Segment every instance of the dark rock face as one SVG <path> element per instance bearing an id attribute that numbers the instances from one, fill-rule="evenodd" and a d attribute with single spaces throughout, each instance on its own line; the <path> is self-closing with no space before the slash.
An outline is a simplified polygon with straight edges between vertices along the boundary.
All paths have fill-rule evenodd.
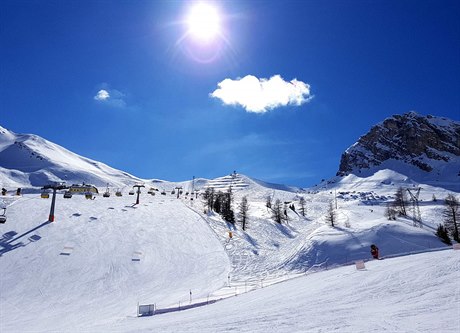
<path id="1" fill-rule="evenodd" d="M 394 115 L 375 126 L 342 154 L 338 176 L 344 176 L 351 173 L 358 173 L 362 170 L 377 167 L 386 160 L 398 160 L 427 172 L 433 171 L 433 161 L 442 161 L 449 163 L 453 156 L 460 157 L 460 122 L 433 116 L 421 116 L 413 111 L 403 115 Z"/>

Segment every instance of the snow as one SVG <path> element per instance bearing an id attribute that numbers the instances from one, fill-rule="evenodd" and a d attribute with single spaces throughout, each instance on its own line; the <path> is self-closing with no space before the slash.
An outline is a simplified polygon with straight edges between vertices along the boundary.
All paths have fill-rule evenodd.
<path id="1" fill-rule="evenodd" d="M 115 331 L 138 332 L 318 332 L 448 332 L 457 332 L 460 323 L 459 310 L 459 296 L 460 290 L 458 282 L 460 267 L 460 251 L 449 250 L 440 252 L 423 254 L 379 261 L 366 262 L 366 270 L 356 270 L 354 266 L 348 266 L 312 274 L 232 298 L 201 308 L 140 319 L 129 318 L 110 328 Z"/>
<path id="2" fill-rule="evenodd" d="M 328 189 L 298 193 L 266 188 L 242 175 L 237 175 L 238 183 L 246 185 L 234 191 L 235 207 L 244 195 L 250 202 L 248 229 L 244 232 L 239 225 L 226 224 L 216 213 L 205 213 L 201 201 L 169 194 L 152 196 L 143 191 L 139 205 L 134 205 L 135 197 L 127 195 L 89 200 L 78 194 L 66 200 L 59 194 L 56 205 L 56 222 L 46 224 L 51 200 L 32 193 L 20 197 L 8 195 L 0 198 L 7 209 L 8 221 L 2 226 L 1 259 L 2 264 L 0 314 L 1 332 L 81 332 L 150 332 L 195 332 L 236 331 L 240 332 L 371 331 L 439 331 L 441 323 L 446 332 L 454 331 L 459 308 L 459 251 L 450 250 L 433 235 L 443 203 L 430 201 L 433 193 L 442 198 L 443 190 L 427 186 L 421 193 L 424 228 L 413 227 L 410 217 L 388 222 L 383 215 L 385 205 L 400 183 L 408 181 L 395 172 L 383 172 L 355 184 L 352 191 L 346 188 L 351 184 L 332 183 Z M 194 303 L 226 299 L 202 307 L 145 318 L 137 318 L 137 304 L 156 304 L 158 309 L 190 304 L 190 297 Z M 297 212 L 287 209 L 289 221 L 281 226 L 273 221 L 264 203 L 267 193 L 284 202 L 294 203 Z M 336 193 L 341 193 L 338 201 L 337 227 L 333 228 L 324 223 L 325 211 Z M 369 247 L 370 243 L 377 243 L 385 260 L 370 261 Z M 303 195 L 307 203 L 306 217 L 301 216 L 298 198 Z M 366 271 L 357 271 L 353 264 L 357 260 L 366 260 Z M 390 179 L 392 185 L 382 183 L 382 179 Z M 415 255 L 406 255 L 414 252 L 427 252 Z M 447 249 L 439 252 L 429 252 L 437 249 Z"/>
<path id="3" fill-rule="evenodd" d="M 235 173 L 214 179 L 197 178 L 192 181 L 172 182 L 157 179 L 143 180 L 98 162 L 86 159 L 35 135 L 19 135 L 0 127 L 0 182 L 10 191 L 0 198 L 0 207 L 6 207 L 7 222 L 0 225 L 0 332 L 330 332 L 455 332 L 460 325 L 459 277 L 460 253 L 443 244 L 434 234 L 442 215 L 443 199 L 450 192 L 440 183 L 448 178 L 421 177 L 397 161 L 385 161 L 379 168 L 359 174 L 333 178 L 309 189 L 268 183 Z M 56 201 L 55 222 L 47 223 L 51 199 L 40 199 L 40 187 L 50 182 L 64 179 L 70 184 L 84 181 L 100 187 L 100 193 L 104 193 L 106 185 L 123 190 L 123 197 L 97 195 L 92 201 L 79 194 L 67 200 L 60 191 Z M 238 217 L 238 205 L 245 196 L 249 203 L 247 229 L 243 231 L 240 224 L 227 223 L 217 214 L 207 211 L 196 191 L 202 194 L 208 186 L 220 191 L 232 190 L 234 211 Z M 421 228 L 414 226 L 412 209 L 408 206 L 408 216 L 390 222 L 383 216 L 398 187 L 420 189 Z M 283 203 L 288 220 L 282 224 L 275 223 L 266 204 L 268 196 Z M 137 318 L 138 305 L 155 304 L 157 309 L 194 308 L 143 318 Z M 138 206 L 128 192 L 139 180 L 145 183 Z M 336 226 L 326 224 L 325 215 L 331 203 L 336 208 Z M 369 245 L 378 244 L 384 260 L 370 261 Z M 443 173 L 456 177 L 456 163 L 444 167 Z M 306 199 L 305 216 L 300 213 L 300 198 Z M 366 269 L 356 270 L 355 261 L 364 261 Z M 170 194 L 177 187 L 184 189 L 182 195 Z M 16 187 L 23 187 L 22 196 L 14 196 Z M 147 194 L 149 187 L 160 189 L 152 195 Z"/>
<path id="4" fill-rule="evenodd" d="M 197 296 L 205 297 L 210 292 L 222 287 L 229 271 L 229 260 L 224 250 L 204 223 L 200 223 L 201 217 L 173 199 L 147 197 L 137 206 L 133 206 L 133 196 L 103 198 L 99 197 L 94 200 L 87 200 L 82 196 L 75 195 L 70 199 L 57 198 L 56 222 L 46 225 L 50 201 L 28 194 L 8 205 L 8 222 L 2 226 L 2 245 L 1 312 L 2 332 L 47 331 L 51 329 L 62 331 L 79 331 L 91 329 L 92 325 L 112 323 L 127 316 L 135 314 L 137 302 L 156 301 L 165 304 L 173 303 L 192 286 Z"/>

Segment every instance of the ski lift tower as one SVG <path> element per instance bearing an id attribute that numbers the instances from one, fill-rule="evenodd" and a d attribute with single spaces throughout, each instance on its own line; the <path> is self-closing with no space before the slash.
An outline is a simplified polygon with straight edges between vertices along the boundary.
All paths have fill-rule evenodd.
<path id="1" fill-rule="evenodd" d="M 54 222 L 54 212 L 55 208 L 56 192 L 58 190 L 68 189 L 69 187 L 65 185 L 62 183 L 58 183 L 56 184 L 52 184 L 46 185 L 41 189 L 45 190 L 47 189 L 51 189 L 53 190 L 52 197 L 50 212 L 48 221 L 50 222 Z"/>
<path id="2" fill-rule="evenodd" d="M 181 193 L 182 189 L 182 188 L 183 187 L 179 186 L 175 188 L 177 191 L 177 199 L 178 199 Z"/>
<path id="3" fill-rule="evenodd" d="M 139 204 L 139 199 L 141 191 L 140 188 L 142 187 L 146 187 L 142 184 L 137 184 L 133 186 L 133 188 L 137 188 L 137 197 L 135 205 L 136 203 L 136 205 Z"/>
<path id="4" fill-rule="evenodd" d="M 407 189 L 408 192 L 411 198 L 412 205 L 413 211 L 413 225 L 422 228 L 421 213 L 420 214 L 419 203 L 419 195 L 421 188 L 419 187 L 413 192 L 409 189 Z"/>

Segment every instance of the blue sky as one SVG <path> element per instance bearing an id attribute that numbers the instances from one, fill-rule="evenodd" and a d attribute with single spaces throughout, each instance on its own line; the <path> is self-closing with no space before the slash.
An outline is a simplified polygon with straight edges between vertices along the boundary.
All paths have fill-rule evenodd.
<path id="1" fill-rule="evenodd" d="M 456 1 L 345 1 L 207 1 L 219 15 L 219 32 L 205 41 L 191 33 L 188 16 L 197 1 L 62 1 L 2 0 L 0 7 L 0 125 L 18 133 L 34 133 L 87 157 L 100 161 L 143 178 L 156 178 L 177 181 L 198 177 L 213 178 L 236 171 L 262 180 L 307 187 L 336 174 L 342 152 L 375 124 L 392 115 L 412 111 L 460 120 L 460 3 Z"/>

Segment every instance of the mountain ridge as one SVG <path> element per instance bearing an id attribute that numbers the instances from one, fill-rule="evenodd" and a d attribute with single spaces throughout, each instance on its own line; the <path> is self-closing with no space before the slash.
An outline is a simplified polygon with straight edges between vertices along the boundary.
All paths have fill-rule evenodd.
<path id="1" fill-rule="evenodd" d="M 369 132 L 362 136 L 342 154 L 339 169 L 336 175 L 342 177 L 352 174 L 362 177 L 367 177 L 380 170 L 390 169 L 403 174 L 419 182 L 459 191 L 460 175 L 460 122 L 443 117 L 427 116 L 422 116 L 413 111 L 402 115 L 394 115 L 372 127 Z"/>

